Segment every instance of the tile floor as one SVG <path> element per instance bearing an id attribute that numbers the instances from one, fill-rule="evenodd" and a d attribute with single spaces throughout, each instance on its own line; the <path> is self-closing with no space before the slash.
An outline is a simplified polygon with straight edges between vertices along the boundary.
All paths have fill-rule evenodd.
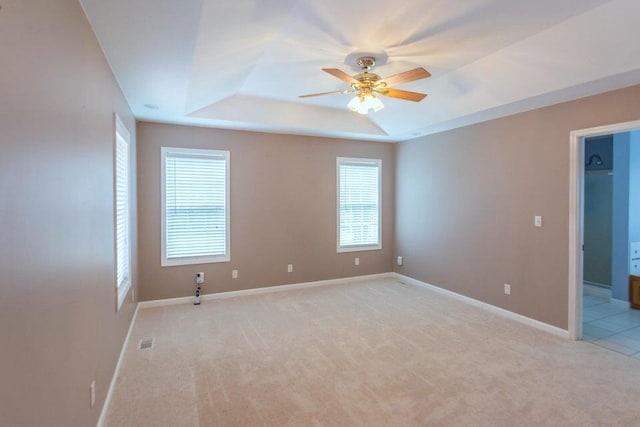
<path id="1" fill-rule="evenodd" d="M 609 299 L 605 292 L 594 295 L 586 289 L 583 298 L 583 340 L 593 343 L 600 346 L 635 358 L 640 359 L 640 310 L 632 310 L 627 303 Z"/>

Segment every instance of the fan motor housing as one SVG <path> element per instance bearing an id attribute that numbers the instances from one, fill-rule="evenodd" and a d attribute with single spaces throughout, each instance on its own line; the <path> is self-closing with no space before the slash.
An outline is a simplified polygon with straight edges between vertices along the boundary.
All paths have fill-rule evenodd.
<path id="1" fill-rule="evenodd" d="M 382 78 L 378 75 L 374 73 L 364 72 L 366 73 L 361 73 L 354 76 L 355 79 L 362 83 L 374 83 Z"/>

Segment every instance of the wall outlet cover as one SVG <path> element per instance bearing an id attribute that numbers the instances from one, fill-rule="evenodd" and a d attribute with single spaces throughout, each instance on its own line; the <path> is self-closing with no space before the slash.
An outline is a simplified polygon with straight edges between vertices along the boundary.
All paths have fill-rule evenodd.
<path id="1" fill-rule="evenodd" d="M 511 285 L 509 284 L 504 284 L 504 294 L 509 295 L 511 295 Z"/>
<path id="2" fill-rule="evenodd" d="M 534 226 L 537 227 L 542 227 L 543 225 L 542 216 L 534 216 Z"/>

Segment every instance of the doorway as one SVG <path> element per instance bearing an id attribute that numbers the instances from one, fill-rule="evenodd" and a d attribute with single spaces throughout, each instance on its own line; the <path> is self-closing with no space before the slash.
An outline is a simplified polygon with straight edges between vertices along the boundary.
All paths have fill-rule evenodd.
<path id="1" fill-rule="evenodd" d="M 584 339 L 622 353 L 640 357 L 640 311 L 629 309 L 628 283 L 630 274 L 634 274 L 631 255 L 634 242 L 640 240 L 640 128 L 640 120 L 608 126 L 571 131 L 570 217 L 569 280 L 569 334 L 572 339 Z"/>

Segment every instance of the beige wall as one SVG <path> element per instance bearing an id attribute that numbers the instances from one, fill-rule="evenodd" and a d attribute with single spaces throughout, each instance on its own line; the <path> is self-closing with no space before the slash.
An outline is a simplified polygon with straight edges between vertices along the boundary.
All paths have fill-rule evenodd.
<path id="1" fill-rule="evenodd" d="M 405 142 L 396 145 L 396 254 L 404 256 L 404 266 L 395 268 L 397 272 L 565 329 L 568 324 L 569 131 L 573 130 L 640 119 L 640 85 L 630 88 L 557 105 Z M 544 228 L 533 228 L 534 215 L 543 215 Z M 512 284 L 512 296 L 503 295 L 504 282 Z"/>
<path id="2" fill-rule="evenodd" d="M 213 129 L 150 123 L 138 123 L 138 159 L 140 294 L 142 301 L 193 295 L 196 271 L 204 271 L 206 278 L 203 294 L 386 272 L 392 271 L 394 183 L 394 148 L 389 144 Z M 231 207 L 231 262 L 161 268 L 160 163 L 160 150 L 162 146 L 229 150 L 231 159 L 230 199 Z M 382 250 L 353 253 L 336 253 L 336 160 L 338 156 L 382 158 L 383 181 L 382 190 L 383 199 L 382 212 L 383 233 Z M 239 279 L 231 280 L 232 269 L 239 270 Z M 294 265 L 294 273 L 286 273 L 289 262 Z M 353 265 L 355 256 L 360 257 L 360 266 Z"/>
<path id="3" fill-rule="evenodd" d="M 4 426 L 88 426 L 96 424 L 135 306 L 128 300 L 118 314 L 115 310 L 113 194 L 112 112 L 118 112 L 135 138 L 135 122 L 106 62 L 77 0 L 3 0 L 0 12 L 0 253 L 0 424 Z M 96 379 L 97 403 L 90 409 L 89 384 Z"/>

